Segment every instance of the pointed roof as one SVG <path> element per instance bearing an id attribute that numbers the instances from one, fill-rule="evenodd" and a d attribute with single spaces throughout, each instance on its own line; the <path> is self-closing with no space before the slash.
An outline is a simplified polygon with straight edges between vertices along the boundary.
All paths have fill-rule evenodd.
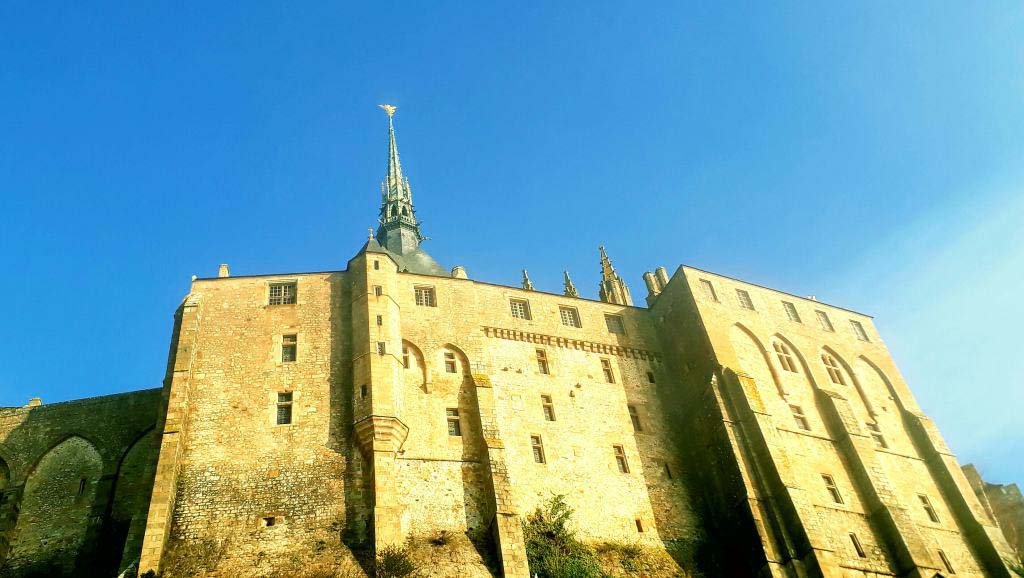
<path id="1" fill-rule="evenodd" d="M 569 275 L 568 271 L 564 271 L 564 295 L 572 297 L 579 297 L 578 292 L 574 284 Z"/>
<path id="2" fill-rule="evenodd" d="M 607 254 L 603 245 L 599 247 L 601 270 L 602 278 L 599 287 L 599 297 L 601 301 L 623 305 L 632 305 L 632 300 L 627 286 L 623 280 L 617 274 Z"/>
<path id="3" fill-rule="evenodd" d="M 532 291 L 534 290 L 534 286 L 528 275 L 526 268 L 522 272 L 522 285 L 523 289 L 527 290 Z"/>

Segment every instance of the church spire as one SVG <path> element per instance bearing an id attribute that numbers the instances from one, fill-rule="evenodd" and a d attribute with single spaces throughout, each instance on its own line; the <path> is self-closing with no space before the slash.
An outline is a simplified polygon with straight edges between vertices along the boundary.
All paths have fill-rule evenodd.
<path id="1" fill-rule="evenodd" d="M 602 278 L 599 289 L 599 297 L 601 301 L 623 305 L 633 305 L 632 301 L 628 288 L 623 280 L 619 277 L 605 251 L 604 245 L 599 247 L 601 266 Z"/>
<path id="2" fill-rule="evenodd" d="M 532 291 L 534 290 L 534 286 L 528 275 L 526 268 L 522 272 L 522 285 L 523 289 L 527 290 Z"/>
<path id="3" fill-rule="evenodd" d="M 578 292 L 574 284 L 569 275 L 568 271 L 564 271 L 564 295 L 571 297 L 579 297 Z"/>

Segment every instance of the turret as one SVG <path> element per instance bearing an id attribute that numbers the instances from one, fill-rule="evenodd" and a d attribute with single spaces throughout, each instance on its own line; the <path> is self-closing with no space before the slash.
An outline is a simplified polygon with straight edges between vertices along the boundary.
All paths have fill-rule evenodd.
<path id="1" fill-rule="evenodd" d="M 599 291 L 599 297 L 601 301 L 623 305 L 633 305 L 632 300 L 627 286 L 623 280 L 618 276 L 610 260 L 607 255 L 603 246 L 599 247 L 602 275 Z"/>

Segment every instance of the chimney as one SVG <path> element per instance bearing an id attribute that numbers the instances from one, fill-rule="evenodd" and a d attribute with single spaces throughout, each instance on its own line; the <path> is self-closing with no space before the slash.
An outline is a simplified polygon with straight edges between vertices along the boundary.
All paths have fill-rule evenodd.
<path id="1" fill-rule="evenodd" d="M 646 285 L 648 289 L 649 295 L 653 296 L 659 294 L 661 290 L 657 283 L 654 273 L 648 271 L 643 274 L 643 278 Z"/>
<path id="2" fill-rule="evenodd" d="M 453 267 L 451 271 L 451 277 L 461 279 L 468 279 L 468 275 L 464 267 L 458 265 Z"/>
<path id="3" fill-rule="evenodd" d="M 664 266 L 656 268 L 655 275 L 659 285 L 659 289 L 662 290 L 668 285 L 669 281 L 669 277 Z"/>
<path id="4" fill-rule="evenodd" d="M 223 278 L 230 277 L 229 268 L 228 264 L 220 264 L 218 273 L 218 277 Z"/>

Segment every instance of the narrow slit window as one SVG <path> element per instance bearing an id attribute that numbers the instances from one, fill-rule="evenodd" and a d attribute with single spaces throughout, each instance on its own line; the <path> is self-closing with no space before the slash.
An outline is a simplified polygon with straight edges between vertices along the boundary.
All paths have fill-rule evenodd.
<path id="1" fill-rule="evenodd" d="M 866 425 L 877 446 L 887 450 L 888 444 L 877 423 L 873 422 L 867 422 Z"/>
<path id="2" fill-rule="evenodd" d="M 647 377 L 648 383 L 652 384 L 656 383 L 655 376 L 653 372 L 651 371 L 647 371 Z"/>
<path id="3" fill-rule="evenodd" d="M 552 398 L 550 395 L 541 395 L 542 407 L 544 417 L 546 421 L 556 421 L 554 408 Z"/>
<path id="4" fill-rule="evenodd" d="M 714 286 L 710 280 L 704 279 L 700 279 L 700 283 L 703 291 L 708 299 L 715 302 L 719 302 Z"/>
<path id="5" fill-rule="evenodd" d="M 360 392 L 361 398 L 366 398 L 368 392 L 368 388 L 365 384 L 360 386 Z"/>
<path id="6" fill-rule="evenodd" d="M 607 383 L 615 383 L 614 375 L 610 360 L 602 357 L 601 361 L 601 365 L 604 376 Z"/>
<path id="7" fill-rule="evenodd" d="M 448 408 L 446 411 L 447 419 L 448 435 L 454 437 L 461 437 L 461 425 L 459 411 L 457 408 Z"/>
<path id="8" fill-rule="evenodd" d="M 665 461 L 664 466 L 664 471 L 667 479 L 672 480 L 673 478 L 673 474 L 669 463 Z"/>
<path id="9" fill-rule="evenodd" d="M 444 361 L 445 371 L 452 374 L 457 373 L 457 362 L 456 357 L 454 353 L 450 351 L 446 351 L 444 354 Z"/>
<path id="10" fill-rule="evenodd" d="M 377 315 L 376 318 L 376 322 L 377 326 L 382 326 L 383 324 L 383 316 L 381 315 Z"/>
<path id="11" fill-rule="evenodd" d="M 942 549 L 937 551 L 939 557 L 947 571 L 950 575 L 955 575 L 956 573 L 946 553 Z"/>
<path id="12" fill-rule="evenodd" d="M 834 332 L 834 328 L 826 312 L 820 310 L 816 310 L 816 315 L 820 325 L 823 330 L 830 332 Z"/>
<path id="13" fill-rule="evenodd" d="M 403 354 L 402 359 L 403 366 L 406 370 L 410 368 L 410 354 L 409 350 L 407 346 L 403 344 L 402 353 Z"/>
<path id="14" fill-rule="evenodd" d="M 386 342 L 377 342 L 377 351 L 378 355 L 385 355 L 386 353 Z"/>
<path id="15" fill-rule="evenodd" d="M 737 297 L 739 303 L 741 308 L 749 310 L 755 310 L 752 300 L 748 291 L 741 289 L 736 289 Z"/>
<path id="16" fill-rule="evenodd" d="M 295 304 L 297 296 L 297 284 L 293 282 L 287 283 L 272 283 L 269 287 L 269 305 L 274 305 Z"/>
<path id="17" fill-rule="evenodd" d="M 809 422 L 801 406 L 797 405 L 790 405 L 789 407 L 795 422 L 799 429 L 806 431 L 810 430 Z"/>
<path id="18" fill-rule="evenodd" d="M 866 558 L 867 556 L 856 534 L 850 532 L 849 537 L 850 539 L 855 551 L 860 558 Z"/>
<path id="19" fill-rule="evenodd" d="M 515 318 L 526 320 L 532 320 L 529 304 L 526 300 L 514 299 L 510 299 L 510 308 L 512 316 Z"/>
<path id="20" fill-rule="evenodd" d="M 622 445 L 614 445 L 613 448 L 614 455 L 617 467 L 620 472 L 628 474 L 629 470 L 628 462 Z"/>
<path id="21" fill-rule="evenodd" d="M 376 285 L 373 287 L 374 293 L 374 295 L 378 297 L 382 296 L 383 292 L 382 286 Z"/>
<path id="22" fill-rule="evenodd" d="M 632 405 L 627 406 L 630 418 L 634 431 L 638 432 L 642 431 L 641 423 L 636 406 Z"/>
<path id="23" fill-rule="evenodd" d="M 644 529 L 643 524 L 641 519 L 635 519 L 635 525 L 638 533 L 643 533 Z"/>
<path id="24" fill-rule="evenodd" d="M 844 504 L 843 498 L 832 476 L 827 474 L 822 474 L 822 479 L 833 501 L 838 504 Z"/>
<path id="25" fill-rule="evenodd" d="M 931 503 L 929 497 L 923 494 L 919 494 L 918 497 L 930 521 L 934 523 L 939 523 L 940 519 L 934 507 Z"/>
<path id="26" fill-rule="evenodd" d="M 540 436 L 534 435 L 530 436 L 532 452 L 535 463 L 543 464 L 546 463 L 545 454 L 542 441 Z"/>
<path id="27" fill-rule="evenodd" d="M 858 340 L 869 342 L 870 340 L 862 324 L 858 321 L 854 320 L 850 320 L 851 325 Z"/>
<path id="28" fill-rule="evenodd" d="M 277 395 L 276 418 L 276 423 L 280 425 L 292 424 L 293 396 L 293 392 L 281 392 Z"/>
<path id="29" fill-rule="evenodd" d="M 833 383 L 839 385 L 846 385 L 844 377 L 840 366 L 833 356 L 826 353 L 821 356 L 822 361 L 828 372 L 830 378 Z"/>
<path id="30" fill-rule="evenodd" d="M 780 364 L 785 371 L 792 372 L 797 372 L 797 367 L 789 347 L 785 344 L 779 341 L 773 341 L 773 347 L 776 352 Z"/>
<path id="31" fill-rule="evenodd" d="M 581 326 L 580 318 L 576 307 L 559 307 L 560 318 L 562 325 L 571 327 L 580 328 Z"/>
<path id="32" fill-rule="evenodd" d="M 605 314 L 605 318 L 607 330 L 611 333 L 616 334 L 626 334 L 622 317 L 618 315 Z"/>
<path id="33" fill-rule="evenodd" d="M 282 338 L 282 351 L 281 360 L 285 363 L 297 361 L 297 335 L 291 334 L 293 335 L 284 335 Z"/>
<path id="34" fill-rule="evenodd" d="M 417 306 L 436 307 L 436 297 L 434 287 L 421 287 L 414 287 L 415 297 L 415 302 Z"/>
<path id="35" fill-rule="evenodd" d="M 374 270 L 379 270 L 380 268 L 380 264 L 379 260 L 374 260 L 373 262 Z"/>
<path id="36" fill-rule="evenodd" d="M 539 373 L 547 375 L 550 374 L 550 370 L 549 363 L 545 350 L 541 349 L 536 349 L 536 356 Z"/>
<path id="37" fill-rule="evenodd" d="M 787 301 L 783 301 L 782 303 L 785 311 L 789 320 L 799 323 L 802 321 L 793 303 Z"/>

